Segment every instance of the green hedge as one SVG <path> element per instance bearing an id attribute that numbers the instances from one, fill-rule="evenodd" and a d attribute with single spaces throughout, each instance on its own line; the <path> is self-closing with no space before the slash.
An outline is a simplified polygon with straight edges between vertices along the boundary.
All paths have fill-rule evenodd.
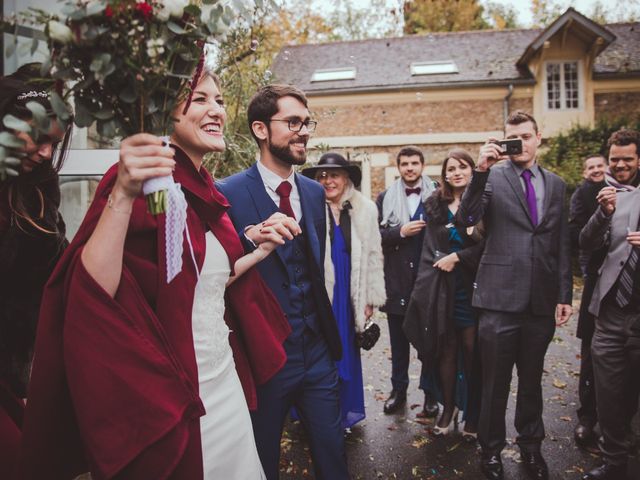
<path id="1" fill-rule="evenodd" d="M 607 140 L 613 132 L 623 127 L 631 129 L 640 130 L 640 116 L 633 119 L 625 118 L 599 121 L 594 128 L 576 125 L 566 132 L 550 138 L 546 142 L 539 158 L 541 164 L 558 174 L 567 182 L 570 191 L 573 191 L 582 180 L 583 167 L 582 162 L 587 155 L 595 153 L 601 153 L 606 157 L 608 153 Z"/>

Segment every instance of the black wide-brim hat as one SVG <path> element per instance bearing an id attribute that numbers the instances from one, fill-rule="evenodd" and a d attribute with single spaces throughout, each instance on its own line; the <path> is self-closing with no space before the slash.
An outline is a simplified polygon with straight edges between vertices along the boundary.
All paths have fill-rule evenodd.
<path id="1" fill-rule="evenodd" d="M 310 178 L 315 179 L 318 172 L 330 170 L 341 169 L 347 171 L 348 175 L 355 187 L 359 187 L 362 177 L 361 169 L 356 165 L 349 163 L 341 154 L 334 152 L 329 152 L 322 155 L 317 165 L 303 169 L 301 173 Z"/>

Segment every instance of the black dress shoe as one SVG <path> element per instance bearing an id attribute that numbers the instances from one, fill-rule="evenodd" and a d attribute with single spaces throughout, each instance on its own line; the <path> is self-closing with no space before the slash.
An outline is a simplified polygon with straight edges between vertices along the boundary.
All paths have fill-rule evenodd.
<path id="1" fill-rule="evenodd" d="M 590 471 L 582 476 L 582 480 L 624 480 L 626 477 L 627 465 L 614 465 L 609 463 L 605 463 L 600 466 Z"/>
<path id="2" fill-rule="evenodd" d="M 586 446 L 595 443 L 595 436 L 592 427 L 587 425 L 582 424 L 578 424 L 574 430 L 574 438 L 577 445 L 582 446 Z"/>
<path id="3" fill-rule="evenodd" d="M 492 480 L 503 480 L 503 467 L 500 455 L 493 455 L 485 456 L 483 455 L 481 459 L 481 470 L 485 477 L 486 478 Z"/>
<path id="4" fill-rule="evenodd" d="M 439 406 L 437 401 L 433 400 L 431 396 L 425 394 L 425 398 L 423 408 L 423 416 L 426 418 L 434 418 L 438 416 L 439 410 Z"/>
<path id="5" fill-rule="evenodd" d="M 522 463 L 530 478 L 538 480 L 548 480 L 548 468 L 546 463 L 540 452 L 527 452 L 521 451 L 521 455 Z"/>
<path id="6" fill-rule="evenodd" d="M 385 402 L 384 407 L 384 413 L 388 414 L 392 413 L 396 411 L 403 406 L 406 402 L 406 392 L 400 392 L 393 389 L 389 397 Z"/>

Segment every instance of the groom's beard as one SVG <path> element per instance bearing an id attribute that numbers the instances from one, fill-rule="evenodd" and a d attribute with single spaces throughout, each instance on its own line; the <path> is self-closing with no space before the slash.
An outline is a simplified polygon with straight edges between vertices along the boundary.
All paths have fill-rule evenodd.
<path id="1" fill-rule="evenodd" d="M 295 154 L 291 147 L 291 143 L 299 143 L 300 141 L 291 140 L 287 145 L 283 146 L 274 145 L 274 144 L 270 142 L 268 147 L 271 154 L 276 158 L 290 165 L 302 165 L 306 163 L 306 150 L 300 154 Z"/>

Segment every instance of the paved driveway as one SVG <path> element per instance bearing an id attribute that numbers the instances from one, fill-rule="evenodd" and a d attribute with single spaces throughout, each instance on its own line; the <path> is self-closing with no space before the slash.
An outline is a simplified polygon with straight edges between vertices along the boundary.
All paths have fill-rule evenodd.
<path id="1" fill-rule="evenodd" d="M 435 438 L 428 433 L 432 424 L 416 418 L 416 413 L 421 409 L 423 398 L 418 388 L 419 364 L 414 352 L 411 369 L 411 381 L 408 404 L 405 410 L 393 415 L 386 415 L 382 412 L 384 400 L 390 388 L 390 353 L 386 320 L 381 313 L 379 319 L 382 335 L 377 345 L 370 352 L 363 352 L 365 395 L 367 418 L 356 426 L 347 437 L 347 453 L 351 475 L 355 479 L 482 479 L 475 446 L 463 442 L 459 431 L 444 439 Z M 579 479 L 582 473 L 598 463 L 597 455 L 577 448 L 574 444 L 572 434 L 576 419 L 577 385 L 579 366 L 579 342 L 575 337 L 576 320 L 572 319 L 565 327 L 559 328 L 547 354 L 543 390 L 545 405 L 544 415 L 547 437 L 543 444 L 543 453 L 549 464 L 552 479 Z M 283 452 L 281 465 L 282 479 L 314 478 L 302 427 L 299 423 L 287 424 L 282 444 Z M 514 442 L 515 434 L 513 419 L 517 378 L 514 370 L 514 382 L 507 413 L 507 426 L 508 444 L 503 453 L 506 479 L 523 480 L 528 478 L 519 464 L 519 451 Z M 630 459 L 629 479 L 640 479 L 640 458 L 637 454 Z M 640 430 L 640 421 L 637 415 L 633 425 L 637 434 Z"/>

